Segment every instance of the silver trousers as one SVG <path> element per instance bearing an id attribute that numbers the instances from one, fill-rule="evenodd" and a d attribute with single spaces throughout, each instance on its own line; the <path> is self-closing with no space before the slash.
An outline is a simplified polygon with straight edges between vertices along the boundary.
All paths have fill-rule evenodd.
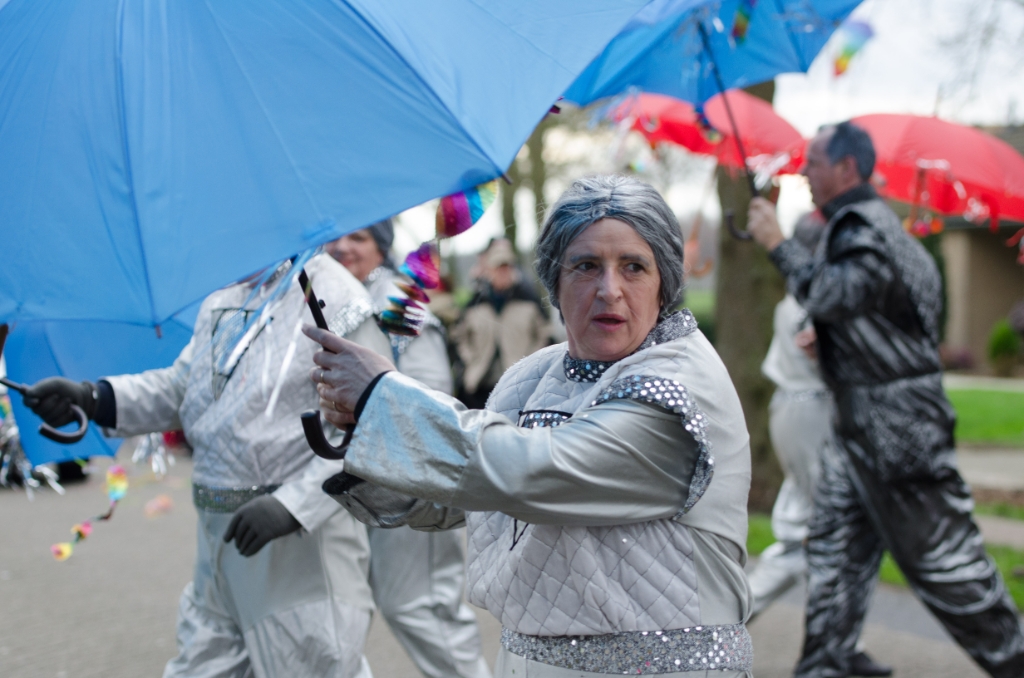
<path id="1" fill-rule="evenodd" d="M 423 532 L 401 527 L 392 529 L 369 528 L 371 553 L 370 580 L 376 604 L 393 633 L 421 672 L 429 678 L 491 678 L 491 673 L 482 655 L 480 636 L 475 614 L 463 601 L 465 581 L 464 530 Z"/>
<path id="2" fill-rule="evenodd" d="M 342 512 L 313 533 L 297 532 L 272 541 L 251 558 L 241 557 L 234 544 L 224 544 L 222 537 L 233 513 L 199 510 L 195 575 L 181 596 L 177 629 L 178 655 L 167 664 L 163 678 L 274 678 L 280 676 L 312 676 L 336 678 L 371 677 L 362 652 L 373 608 L 366 583 L 368 563 L 365 531 Z"/>
<path id="3" fill-rule="evenodd" d="M 779 390 L 772 399 L 769 410 L 769 431 L 773 447 L 784 473 L 784 479 L 772 511 L 772 529 L 776 542 L 761 555 L 757 566 L 749 578 L 753 599 L 752 614 L 757 615 L 788 590 L 806 577 L 807 566 L 803 545 L 813 510 L 814 489 L 818 481 L 822 450 L 831 439 L 831 401 L 826 392 L 807 392 L 792 394 Z"/>
<path id="4" fill-rule="evenodd" d="M 495 673 L 495 678 L 605 678 L 612 674 L 574 670 L 545 664 L 514 654 L 501 646 L 497 659 Z M 663 678 L 751 678 L 751 673 L 746 671 L 722 670 L 702 670 L 655 674 Z"/>
<path id="5" fill-rule="evenodd" d="M 786 477 L 772 511 L 772 529 L 776 540 L 784 542 L 801 542 L 805 539 L 813 508 L 814 491 L 818 481 L 822 449 L 830 442 L 832 409 L 831 401 L 826 392 L 793 394 L 777 391 L 770 404 L 769 432 L 773 447 Z"/>

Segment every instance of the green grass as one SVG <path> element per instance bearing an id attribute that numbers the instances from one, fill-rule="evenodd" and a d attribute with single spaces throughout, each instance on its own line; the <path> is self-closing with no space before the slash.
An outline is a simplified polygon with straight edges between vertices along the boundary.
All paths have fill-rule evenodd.
<path id="1" fill-rule="evenodd" d="M 958 443 L 970 443 L 1024 447 L 1024 393 L 999 391 L 975 390 L 949 390 L 948 395 L 957 413 L 956 436 Z"/>
<path id="2" fill-rule="evenodd" d="M 1024 552 L 1010 547 L 989 545 L 985 547 L 995 562 L 1002 575 L 1007 587 L 1019 610 L 1024 608 L 1024 577 L 1014 575 L 1015 570 L 1019 572 L 1024 571 Z M 752 513 L 749 517 L 748 552 L 754 556 L 758 555 L 774 541 L 771 531 L 769 515 Z M 907 581 L 890 555 L 887 551 L 883 557 L 879 573 L 880 582 L 898 586 L 907 587 Z M 1024 508 L 996 504 L 979 506 L 977 512 L 1016 517 L 1024 513 Z M 1004 510 L 1005 514 L 995 513 Z"/>
<path id="3" fill-rule="evenodd" d="M 747 547 L 749 554 L 754 556 L 759 555 L 770 545 L 775 541 L 771 528 L 770 515 L 758 513 L 749 514 L 748 521 L 748 532 Z"/>
<path id="4" fill-rule="evenodd" d="M 975 510 L 976 514 L 997 516 L 1007 518 L 1024 521 L 1024 506 L 1015 505 L 1006 503 L 983 503 L 976 505 Z"/>
<path id="5" fill-rule="evenodd" d="M 696 317 L 713 317 L 715 309 L 715 292 L 712 290 L 696 290 L 686 289 L 684 297 L 684 304 Z"/>

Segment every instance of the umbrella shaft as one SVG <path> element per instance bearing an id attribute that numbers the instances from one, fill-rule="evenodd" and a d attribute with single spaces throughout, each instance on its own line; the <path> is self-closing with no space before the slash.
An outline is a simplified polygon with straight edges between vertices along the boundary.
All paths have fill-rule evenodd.
<path id="1" fill-rule="evenodd" d="M 734 139 L 742 162 L 743 168 L 752 197 L 759 195 L 754 179 L 747 165 L 747 157 L 732 110 L 725 92 L 725 88 L 711 47 L 710 40 L 703 22 L 698 21 L 697 26 L 706 53 L 710 62 L 715 80 L 722 98 L 731 127 Z"/>
<path id="2" fill-rule="evenodd" d="M 313 290 L 305 270 L 304 269 L 299 272 L 298 281 L 306 297 L 306 300 L 314 319 L 316 326 L 321 329 L 329 331 L 328 324 L 323 314 L 321 305 Z"/>
<path id="3" fill-rule="evenodd" d="M 0 383 L 8 388 L 17 392 L 23 395 L 28 391 L 28 387 L 24 385 L 10 380 L 5 377 L 0 377 Z"/>

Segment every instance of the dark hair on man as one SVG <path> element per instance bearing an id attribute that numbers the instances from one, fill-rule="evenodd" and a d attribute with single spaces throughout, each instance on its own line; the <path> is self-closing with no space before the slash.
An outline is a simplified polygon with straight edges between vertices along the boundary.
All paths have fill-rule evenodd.
<path id="1" fill-rule="evenodd" d="M 831 129 L 833 133 L 826 148 L 826 152 L 831 163 L 836 164 L 849 155 L 854 158 L 859 176 L 864 181 L 868 181 L 872 175 L 876 160 L 876 156 L 872 141 L 866 131 L 850 122 L 846 121 L 835 125 L 823 127 L 823 130 Z"/>

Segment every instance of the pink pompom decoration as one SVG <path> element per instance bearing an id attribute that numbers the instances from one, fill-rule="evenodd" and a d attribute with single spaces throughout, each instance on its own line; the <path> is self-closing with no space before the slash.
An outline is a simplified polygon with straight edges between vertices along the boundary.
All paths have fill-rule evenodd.
<path id="1" fill-rule="evenodd" d="M 439 268 L 440 258 L 438 250 L 432 242 L 423 243 L 417 250 L 410 253 L 401 267 L 400 272 L 409 277 L 419 286 L 426 289 L 436 289 L 440 283 L 440 272 Z"/>

